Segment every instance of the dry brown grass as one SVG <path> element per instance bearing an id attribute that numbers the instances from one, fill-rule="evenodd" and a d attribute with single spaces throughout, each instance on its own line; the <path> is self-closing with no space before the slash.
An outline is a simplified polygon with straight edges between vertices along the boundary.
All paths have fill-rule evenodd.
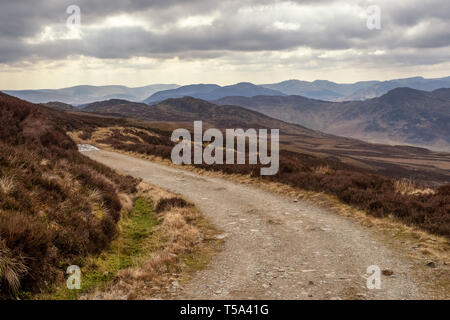
<path id="1" fill-rule="evenodd" d="M 435 191 L 429 188 L 425 188 L 417 185 L 418 184 L 414 181 L 409 179 L 404 179 L 400 180 L 396 180 L 394 183 L 394 187 L 396 192 L 403 195 L 426 195 L 435 194 Z"/>
<path id="2" fill-rule="evenodd" d="M 141 182 L 137 187 L 138 192 L 142 194 L 146 194 L 149 195 L 154 202 L 157 203 L 162 199 L 167 198 L 169 198 L 173 196 L 173 194 L 163 189 L 153 185 L 143 182 Z"/>
<path id="3" fill-rule="evenodd" d="M 0 188 L 3 192 L 4 193 L 8 195 L 9 194 L 15 189 L 16 185 L 13 178 L 4 176 L 0 178 Z"/>
<path id="4" fill-rule="evenodd" d="M 119 193 L 118 195 L 121 206 L 125 211 L 129 212 L 132 210 L 133 206 L 133 200 L 131 196 L 127 194 L 123 193 Z"/>
<path id="5" fill-rule="evenodd" d="M 321 174 L 323 175 L 332 173 L 333 171 L 328 164 L 324 166 L 320 166 L 313 169 L 313 172 L 317 174 Z"/>
<path id="6" fill-rule="evenodd" d="M 20 287 L 20 279 L 22 275 L 26 273 L 28 269 L 25 263 L 24 258 L 19 256 L 13 257 L 10 251 L 2 241 L 0 244 L 0 291 L 3 287 L 7 287 L 4 289 L 10 291 L 11 294 L 15 295 L 18 291 Z"/>
<path id="7" fill-rule="evenodd" d="M 87 195 L 90 201 L 93 202 L 97 203 L 101 202 L 102 198 L 102 194 L 100 190 L 96 188 L 88 190 Z"/>
<path id="8" fill-rule="evenodd" d="M 182 207 L 176 206 L 164 206 L 164 210 L 158 213 L 159 223 L 147 248 L 148 256 L 143 262 L 133 267 L 119 271 L 113 282 L 105 288 L 99 289 L 92 293 L 86 295 L 81 299 L 103 299 L 107 300 L 140 299 L 151 299 L 157 297 L 173 297 L 180 288 L 180 284 L 188 280 L 193 273 L 199 269 L 185 265 L 186 259 L 208 261 L 217 249 L 218 240 L 213 240 L 217 232 L 202 216 L 193 205 Z M 179 199 L 179 197 L 158 187 L 142 182 L 138 187 L 140 196 L 149 197 L 157 206 L 159 202 L 165 202 L 169 199 Z"/>

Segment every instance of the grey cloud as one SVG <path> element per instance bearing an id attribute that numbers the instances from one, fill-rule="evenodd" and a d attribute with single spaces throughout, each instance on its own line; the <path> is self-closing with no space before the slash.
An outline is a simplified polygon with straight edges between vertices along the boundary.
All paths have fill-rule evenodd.
<path id="1" fill-rule="evenodd" d="M 406 56 L 410 63 L 422 62 L 427 63 L 437 62 L 450 58 L 448 54 L 435 55 L 431 50 L 422 50 L 422 48 L 436 49 L 448 47 L 450 43 L 450 2 L 443 0 L 433 0 L 426 2 L 416 0 L 404 1 L 381 1 L 383 29 L 378 31 L 368 30 L 365 26 L 365 20 L 359 17 L 336 14 L 331 21 L 322 21 L 319 15 L 316 23 L 302 23 L 302 18 L 309 22 L 316 17 L 299 17 L 301 28 L 295 31 L 277 30 L 266 25 L 266 21 L 253 19 L 243 22 L 235 12 L 240 8 L 264 4 L 269 5 L 283 0 L 232 0 L 228 1 L 210 0 L 195 0 L 191 1 L 175 0 L 137 1 L 127 0 L 93 1 L 84 0 L 72 1 L 40 0 L 32 2 L 20 0 L 3 2 L 0 14 L 0 63 L 9 63 L 25 59 L 63 59 L 73 55 L 81 55 L 107 59 L 124 59 L 136 56 L 145 56 L 163 59 L 177 56 L 183 59 L 208 59 L 228 55 L 234 52 L 280 51 L 291 50 L 300 47 L 307 47 L 317 51 L 326 50 L 358 49 L 367 53 L 377 50 L 390 50 L 396 52 L 396 57 Z M 69 4 L 78 4 L 82 9 L 82 21 L 86 31 L 82 40 L 58 40 L 35 44 L 26 44 L 24 39 L 36 36 L 48 25 L 63 26 L 67 17 L 65 10 Z M 98 23 L 108 16 L 122 13 L 134 14 L 159 26 L 168 26 L 168 31 L 163 33 L 138 27 L 117 27 L 101 29 L 89 29 L 90 25 Z M 179 19 L 193 15 L 207 15 L 217 12 L 218 16 L 212 25 L 186 29 L 176 27 L 175 22 Z M 331 8 L 347 2 L 335 0 L 313 1 L 287 1 L 309 7 L 319 6 L 325 3 Z M 431 21 L 430 25 L 413 35 L 407 35 L 408 30 L 425 21 Z M 393 63 L 387 55 L 374 57 L 366 55 L 369 59 L 382 60 Z M 368 1 L 353 1 L 363 7 L 372 3 Z M 420 55 L 421 59 L 414 59 L 414 55 Z"/>

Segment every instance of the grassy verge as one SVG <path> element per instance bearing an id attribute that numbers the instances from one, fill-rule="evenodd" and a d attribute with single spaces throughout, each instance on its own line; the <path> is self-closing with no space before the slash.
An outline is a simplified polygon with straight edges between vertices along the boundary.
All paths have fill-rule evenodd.
<path id="1" fill-rule="evenodd" d="M 95 289 L 100 289 L 106 285 L 116 277 L 119 271 L 131 267 L 140 265 L 147 255 L 147 250 L 157 223 L 157 219 L 151 202 L 147 199 L 143 197 L 139 197 L 135 200 L 132 212 L 126 213 L 118 225 L 119 231 L 119 235 L 111 244 L 108 249 L 103 252 L 99 256 L 87 258 L 82 268 L 81 290 L 71 290 L 67 289 L 64 283 L 57 287 L 51 289 L 49 293 L 42 294 L 35 297 L 36 299 L 55 300 L 67 300 L 78 299 L 81 295 L 86 293 Z"/>
<path id="2" fill-rule="evenodd" d="M 176 195 L 159 188 L 142 182 L 137 188 L 141 194 L 149 195 L 155 205 L 155 211 L 158 222 L 153 234 L 144 247 L 147 253 L 140 262 L 119 271 L 112 281 L 102 288 L 90 292 L 82 297 L 82 299 L 137 300 L 160 298 L 171 299 L 177 297 L 181 292 L 184 285 L 191 279 L 195 272 L 205 268 L 219 248 L 221 242 L 215 238 L 218 232 L 201 214 L 196 207 Z"/>

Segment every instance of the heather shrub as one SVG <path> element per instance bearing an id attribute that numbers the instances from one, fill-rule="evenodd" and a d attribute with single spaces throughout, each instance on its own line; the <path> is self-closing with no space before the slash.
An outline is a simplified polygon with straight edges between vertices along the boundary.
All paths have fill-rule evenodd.
<path id="1" fill-rule="evenodd" d="M 16 294 L 18 290 L 34 291 L 63 277 L 66 266 L 78 261 L 86 255 L 100 253 L 116 235 L 116 224 L 120 216 L 121 206 L 119 193 L 135 193 L 138 181 L 131 177 L 125 177 L 79 153 L 76 145 L 52 119 L 63 114 L 42 108 L 0 93 L 0 296 Z M 101 190 L 97 197 L 91 197 L 94 189 Z"/>
<path id="2" fill-rule="evenodd" d="M 156 213 L 160 213 L 167 210 L 171 208 L 183 208 L 191 205 L 187 203 L 184 199 L 177 197 L 174 197 L 170 198 L 164 198 L 159 200 L 156 205 L 155 208 Z"/>

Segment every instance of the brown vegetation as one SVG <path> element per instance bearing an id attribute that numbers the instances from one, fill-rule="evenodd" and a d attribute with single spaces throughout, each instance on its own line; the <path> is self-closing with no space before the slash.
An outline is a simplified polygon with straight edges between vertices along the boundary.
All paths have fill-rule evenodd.
<path id="1" fill-rule="evenodd" d="M 77 263 L 78 259 L 89 254 L 97 253 L 107 246 L 116 233 L 116 224 L 119 219 L 123 200 L 118 194 L 134 193 L 138 181 L 134 178 L 122 176 L 110 169 L 80 154 L 76 145 L 54 121 L 48 120 L 59 113 L 0 93 L 0 295 L 15 294 L 19 288 L 23 290 L 34 291 L 63 277 L 64 266 Z"/>

